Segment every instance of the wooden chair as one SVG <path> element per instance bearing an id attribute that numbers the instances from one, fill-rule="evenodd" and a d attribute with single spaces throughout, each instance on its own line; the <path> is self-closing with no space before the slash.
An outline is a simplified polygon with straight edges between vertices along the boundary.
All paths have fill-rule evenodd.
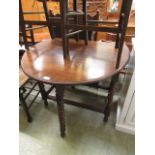
<path id="1" fill-rule="evenodd" d="M 47 104 L 46 94 L 44 94 L 45 88 L 44 84 L 42 83 L 31 79 L 24 74 L 20 66 L 19 67 L 19 96 L 21 104 L 22 105 L 25 112 L 26 113 L 28 122 L 32 122 L 32 118 L 30 114 L 29 109 L 35 101 L 39 94 L 40 93 L 44 101 L 44 105 L 47 106 L 48 102 Z M 47 27 L 47 26 L 46 22 L 36 23 L 35 22 L 37 21 L 26 21 L 24 18 L 24 14 L 34 14 L 36 13 L 28 12 L 24 13 L 22 7 L 22 5 L 21 0 L 19 2 L 19 17 L 20 21 L 19 23 L 20 27 L 19 34 L 19 43 L 21 46 L 22 44 L 24 48 L 20 48 L 19 51 L 19 65 L 20 63 L 24 52 L 26 52 L 29 47 L 29 46 L 33 46 L 36 42 L 35 41 L 33 32 L 34 30 L 42 28 Z M 26 101 L 33 91 L 37 91 L 36 95 L 33 98 L 31 102 L 28 106 Z M 37 24 L 42 26 L 34 27 L 32 26 Z M 29 83 L 30 83 L 31 87 L 29 87 L 25 86 Z M 29 30 L 30 34 L 28 37 L 27 33 Z M 54 89 L 52 87 L 48 89 L 50 90 Z M 39 89 L 36 89 L 36 87 L 39 87 Z M 39 22 L 38 20 L 37 22 Z"/>
<path id="2" fill-rule="evenodd" d="M 73 0 L 73 9 L 72 11 L 68 10 L 68 0 L 61 0 L 60 3 L 60 11 L 61 16 L 62 17 L 58 18 L 58 15 L 53 17 L 52 12 L 51 13 L 51 17 L 45 0 L 42 1 L 43 4 L 45 15 L 47 22 L 47 23 L 50 28 L 50 25 L 57 23 L 61 18 L 61 27 L 59 31 L 61 30 L 61 35 L 63 42 L 63 53 L 64 59 L 69 59 L 69 38 L 72 38 L 72 36 L 77 36 L 81 33 L 84 33 L 84 38 L 86 46 L 89 42 L 89 37 L 88 33 L 89 31 L 104 32 L 116 34 L 116 40 L 115 47 L 118 51 L 117 61 L 115 67 L 117 68 L 119 67 L 122 50 L 128 21 L 131 8 L 132 0 L 128 0 L 128 1 L 123 0 L 121 9 L 118 21 L 108 20 L 101 20 L 103 21 L 98 20 L 94 20 L 88 19 L 87 10 L 86 0 L 82 0 L 82 10 L 80 13 L 78 10 L 77 4 L 77 0 Z M 105 112 L 105 119 L 103 119 L 107 122 L 110 111 L 110 104 L 112 101 L 114 86 L 118 78 L 118 75 L 111 78 L 110 86 L 106 89 L 108 90 L 108 94 L 107 101 L 108 101 L 107 106 Z M 82 21 L 80 24 L 78 21 L 79 16 L 81 18 L 82 16 Z M 99 26 L 102 24 L 104 26 Z M 54 35 L 51 37 L 55 37 Z M 117 23 L 117 28 L 116 26 Z M 78 41 L 78 36 L 77 39 Z"/>
<path id="3" fill-rule="evenodd" d="M 28 82 L 29 78 L 24 74 L 20 66 L 19 71 L 19 94 L 20 102 L 25 112 L 27 117 L 27 121 L 30 122 L 32 121 L 32 118 L 30 114 L 29 109 L 25 101 L 24 94 L 25 90 L 24 85 Z"/>
<path id="4" fill-rule="evenodd" d="M 64 59 L 69 59 L 70 55 L 69 50 L 69 37 L 73 35 L 77 34 L 84 30 L 85 34 L 85 45 L 89 45 L 88 38 L 88 31 L 98 31 L 103 32 L 112 33 L 116 34 L 116 39 L 115 48 L 116 48 L 118 52 L 115 67 L 116 69 L 119 68 L 122 53 L 123 45 L 129 17 L 132 3 L 132 0 L 123 0 L 121 9 L 119 17 L 119 21 L 107 21 L 109 20 L 101 21 L 92 21 L 87 18 L 87 4 L 86 0 L 82 0 L 82 13 L 79 13 L 77 9 L 77 0 L 73 0 L 73 5 L 74 5 L 72 13 L 68 12 L 68 0 L 63 0 L 61 2 L 60 0 L 61 16 L 62 23 L 61 24 L 62 28 L 63 52 Z M 115 83 L 117 82 L 118 78 L 118 74 L 117 74 L 111 78 L 110 84 L 107 90 L 108 90 L 107 102 L 104 113 L 105 115 L 104 119 L 105 123 L 107 121 L 110 114 L 110 109 L 113 98 Z M 83 24 L 81 25 L 76 22 L 74 24 L 70 24 L 68 20 L 67 20 L 69 16 L 77 17 L 77 14 L 82 14 L 83 18 Z M 92 27 L 91 23 L 95 24 L 103 24 L 103 26 L 93 25 Z M 61 116 L 61 112 L 59 118 L 63 118 L 65 116 Z M 74 31 L 70 32 L 69 31 L 70 29 L 74 29 Z M 115 26 L 117 23 L 117 27 Z M 61 120 L 60 123 L 62 123 Z M 63 126 L 63 124 L 60 125 Z"/>
<path id="5" fill-rule="evenodd" d="M 49 18 L 51 21 L 52 39 L 53 38 L 60 38 L 61 36 L 61 18 L 60 14 L 55 14 L 54 15 L 53 10 L 49 10 Z M 95 40 L 96 42 L 97 38 L 97 32 L 93 31 L 88 31 L 88 39 L 91 40 Z M 87 17 L 90 20 L 99 20 L 99 11 L 97 11 L 95 15 L 88 14 Z M 84 40 L 85 38 L 85 34 L 86 33 L 82 32 L 78 34 L 79 35 L 75 37 L 75 36 L 71 38 L 76 38 L 78 41 L 78 39 L 80 40 Z M 83 17 L 82 15 L 78 15 L 76 20 L 78 20 L 76 21 L 80 24 L 83 24 Z M 74 18 L 70 18 L 69 21 L 70 23 L 74 23 L 75 18 L 74 20 Z"/>
<path id="6" fill-rule="evenodd" d="M 20 35 L 19 40 L 19 44 L 21 45 L 25 45 L 25 48 L 28 49 L 28 47 L 33 45 L 38 42 L 35 41 L 34 32 L 34 30 L 41 29 L 47 27 L 49 27 L 48 21 L 40 21 L 26 20 L 24 19 L 24 15 L 31 15 L 40 14 L 44 14 L 44 12 L 32 12 L 30 11 L 24 12 L 22 6 L 22 0 L 19 0 L 19 37 Z M 51 32 L 50 29 L 49 32 Z"/>
<path id="7" fill-rule="evenodd" d="M 46 101 L 44 93 L 42 93 L 42 90 L 45 91 L 44 86 L 43 84 L 31 79 L 27 76 L 24 73 L 21 67 L 19 67 L 19 94 L 20 104 L 23 108 L 25 112 L 27 117 L 27 121 L 30 122 L 32 122 L 32 117 L 29 111 L 29 110 L 32 105 L 36 100 L 39 94 L 40 92 L 42 97 L 42 98 L 44 101 L 45 106 L 47 106 L 47 101 Z M 29 87 L 28 85 L 29 83 Z M 33 92 L 33 96 L 32 94 Z M 29 98 L 30 100 L 28 100 Z M 30 98 L 31 96 L 31 99 Z"/>

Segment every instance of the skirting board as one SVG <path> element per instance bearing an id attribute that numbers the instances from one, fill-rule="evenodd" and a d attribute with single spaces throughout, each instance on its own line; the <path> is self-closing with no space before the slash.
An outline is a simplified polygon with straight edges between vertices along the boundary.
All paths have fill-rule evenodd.
<path id="1" fill-rule="evenodd" d="M 121 114 L 122 106 L 118 104 L 117 109 L 116 123 L 115 128 L 116 130 L 120 131 L 134 135 L 135 133 L 135 128 L 126 124 L 120 123 L 119 121 Z"/>
<path id="2" fill-rule="evenodd" d="M 134 127 L 133 129 L 132 127 L 122 124 L 118 124 L 116 123 L 115 129 L 119 131 L 120 131 L 134 135 L 135 133 Z"/>

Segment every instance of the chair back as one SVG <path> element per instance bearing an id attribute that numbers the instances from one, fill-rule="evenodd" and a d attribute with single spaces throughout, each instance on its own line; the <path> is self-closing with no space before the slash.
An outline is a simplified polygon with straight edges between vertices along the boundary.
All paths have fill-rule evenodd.
<path id="1" fill-rule="evenodd" d="M 118 49 L 117 59 L 116 64 L 116 68 L 119 68 L 122 52 L 125 36 L 126 31 L 129 17 L 132 4 L 132 0 L 122 0 L 122 4 L 120 13 L 118 21 L 114 21 L 102 20 L 103 21 L 97 20 L 90 20 L 88 19 L 87 10 L 87 0 L 83 0 L 82 3 L 82 9 L 81 11 L 77 10 L 77 0 L 73 0 L 73 11 L 68 11 L 68 0 L 61 0 L 60 3 L 61 24 L 61 29 L 63 44 L 63 53 L 64 59 L 69 59 L 70 55 L 69 54 L 69 37 L 70 37 L 77 34 L 82 32 L 83 30 L 85 33 L 85 43 L 87 46 L 88 42 L 88 31 L 91 31 L 113 33 L 117 35 L 116 40 L 115 48 Z M 71 17 L 75 19 L 77 16 L 78 15 L 82 15 L 83 17 L 83 24 L 80 24 L 75 20 L 74 24 L 70 23 L 68 19 Z M 97 25 L 92 25 L 92 24 L 96 24 Z M 70 30 L 74 30 L 75 31 L 70 31 Z M 102 23 L 102 27 L 101 25 Z M 117 27 L 116 25 L 117 23 Z"/>
<path id="2" fill-rule="evenodd" d="M 59 38 L 63 37 L 61 35 L 61 18 L 60 14 L 55 14 L 54 15 L 53 10 L 49 10 L 49 18 L 50 16 L 49 20 L 51 21 L 50 24 L 51 24 L 50 27 L 51 25 L 52 34 L 53 38 Z M 93 31 L 88 31 L 88 39 L 91 40 L 95 40 L 96 42 L 97 38 L 97 32 Z M 99 11 L 97 11 L 95 15 L 88 14 L 87 16 L 88 20 L 99 20 Z M 78 24 L 83 24 L 83 17 L 82 15 L 78 15 L 77 18 Z M 79 33 L 78 38 L 78 39 L 83 40 L 85 39 L 85 34 L 86 33 L 83 32 Z M 69 24 L 70 23 L 74 24 L 74 18 L 70 18 L 69 20 Z M 72 37 L 70 38 L 77 38 L 74 36 Z M 93 25 L 95 24 L 90 24 Z"/>
<path id="3" fill-rule="evenodd" d="M 27 15 L 45 14 L 48 12 L 44 9 L 44 11 L 42 12 L 36 12 L 28 11 L 24 12 L 23 9 L 22 4 L 22 0 L 19 0 L 19 43 L 20 45 L 24 45 L 27 50 L 29 48 L 27 47 L 34 45 L 36 42 L 34 36 L 34 30 L 35 30 L 47 27 L 49 28 L 49 24 L 48 21 L 49 20 L 44 21 L 36 20 L 25 20 L 24 16 Z M 41 0 L 42 3 L 45 0 Z M 51 32 L 50 29 L 49 30 L 51 36 Z M 43 6 L 46 7 L 47 9 L 47 6 Z"/>

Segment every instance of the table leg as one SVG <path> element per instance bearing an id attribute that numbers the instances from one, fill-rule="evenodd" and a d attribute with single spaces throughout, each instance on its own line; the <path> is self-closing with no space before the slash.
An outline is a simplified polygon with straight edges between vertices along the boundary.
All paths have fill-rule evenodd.
<path id="1" fill-rule="evenodd" d="M 64 110 L 64 105 L 63 101 L 64 91 L 64 86 L 60 85 L 62 86 L 59 85 L 56 85 L 56 99 L 57 103 L 58 113 L 59 118 L 60 126 L 61 137 L 65 137 L 65 125 Z"/>
<path id="2" fill-rule="evenodd" d="M 47 94 L 45 90 L 44 86 L 42 82 L 38 82 L 39 87 L 42 98 L 44 101 L 44 105 L 47 106 L 48 105 L 47 98 Z"/>
<path id="3" fill-rule="evenodd" d="M 118 78 L 118 75 L 115 75 L 114 78 L 113 76 L 110 84 L 110 88 L 108 92 L 107 103 L 107 104 L 104 111 L 104 116 L 105 114 L 104 118 L 104 122 L 107 122 L 110 114 L 111 108 L 111 104 L 113 99 L 114 91 L 114 87 L 116 82 Z"/>
<path id="4" fill-rule="evenodd" d="M 32 118 L 30 114 L 27 106 L 25 101 L 23 97 L 23 94 L 20 92 L 19 93 L 19 97 L 23 108 L 27 116 L 27 120 L 28 122 L 32 122 Z M 22 90 L 18 90 L 20 91 Z"/>

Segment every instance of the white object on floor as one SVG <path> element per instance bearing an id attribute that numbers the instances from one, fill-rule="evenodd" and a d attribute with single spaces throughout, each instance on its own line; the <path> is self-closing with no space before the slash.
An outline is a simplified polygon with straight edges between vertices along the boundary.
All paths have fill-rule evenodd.
<path id="1" fill-rule="evenodd" d="M 134 72 L 129 86 L 129 87 L 126 98 L 125 99 L 124 105 L 122 106 L 123 105 L 118 105 L 117 109 L 117 113 L 116 130 L 117 130 L 125 132 L 132 134 L 136 133 L 135 132 L 135 90 L 134 86 L 135 80 L 135 74 Z"/>
<path id="2" fill-rule="evenodd" d="M 125 132 L 132 134 L 135 134 L 135 71 L 134 71 L 130 82 L 126 97 L 125 98 L 124 104 L 119 104 L 117 108 L 117 115 L 116 126 L 116 130 L 122 131 Z M 134 50 L 135 40 L 133 37 L 132 41 L 133 45 L 133 49 L 131 53 L 130 57 L 132 57 L 130 65 L 128 66 L 131 70 L 134 66 Z"/>

